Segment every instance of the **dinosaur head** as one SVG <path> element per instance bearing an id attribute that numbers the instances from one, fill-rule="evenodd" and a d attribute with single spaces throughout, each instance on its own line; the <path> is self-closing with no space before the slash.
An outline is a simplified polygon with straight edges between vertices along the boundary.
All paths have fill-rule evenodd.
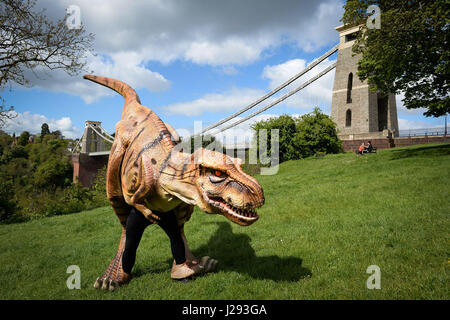
<path id="1" fill-rule="evenodd" d="M 177 179 L 177 183 L 172 182 L 170 186 L 171 191 L 186 202 L 197 206 L 206 213 L 217 214 L 221 214 L 233 222 L 243 226 L 247 226 L 257 221 L 259 217 L 256 212 L 256 209 L 262 206 L 265 200 L 262 188 L 256 180 L 241 169 L 241 159 L 232 158 L 222 153 L 202 148 L 190 155 L 189 168 L 185 168 L 186 174 L 181 179 Z"/>
<path id="2" fill-rule="evenodd" d="M 200 196 L 197 205 L 206 212 L 211 213 L 222 214 L 231 221 L 243 226 L 247 226 L 255 222 L 259 217 L 255 210 L 264 204 L 264 197 L 262 188 L 256 180 L 241 169 L 241 160 L 229 157 L 219 152 L 203 149 L 199 149 L 192 155 L 197 166 L 196 186 Z"/>

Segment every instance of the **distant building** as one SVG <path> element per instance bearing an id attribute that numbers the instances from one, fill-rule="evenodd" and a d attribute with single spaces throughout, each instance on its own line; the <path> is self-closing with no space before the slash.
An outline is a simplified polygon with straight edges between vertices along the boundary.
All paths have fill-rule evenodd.
<path id="1" fill-rule="evenodd" d="M 398 137 L 399 132 L 395 94 L 391 94 L 384 96 L 379 93 L 370 93 L 367 81 L 361 82 L 357 75 L 357 65 L 360 55 L 353 56 L 352 47 L 356 38 L 359 27 L 348 27 L 344 25 L 335 28 L 339 33 L 340 41 L 332 96 L 331 113 L 332 118 L 337 125 L 339 138 L 344 140 L 344 147 L 354 145 L 345 141 L 359 140 L 390 139 L 394 137 Z"/>

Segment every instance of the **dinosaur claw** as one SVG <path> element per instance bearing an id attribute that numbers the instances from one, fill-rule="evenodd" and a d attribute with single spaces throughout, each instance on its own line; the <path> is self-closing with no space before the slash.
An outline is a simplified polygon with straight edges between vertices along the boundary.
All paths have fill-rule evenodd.
<path id="1" fill-rule="evenodd" d="M 209 257 L 210 256 L 206 256 L 202 257 L 199 264 L 202 269 L 202 271 L 206 273 L 209 272 L 214 271 L 217 265 L 218 261 Z"/>
<path id="2" fill-rule="evenodd" d="M 108 290 L 109 288 L 109 284 L 107 280 L 102 282 L 104 283 L 103 284 L 101 288 L 103 290 Z"/>
<path id="3" fill-rule="evenodd" d="M 116 281 L 110 280 L 109 285 L 109 291 L 113 291 L 118 287 L 118 283 Z"/>
<path id="4" fill-rule="evenodd" d="M 208 271 L 213 271 L 215 270 L 218 263 L 218 260 L 212 259 L 211 258 L 211 263 L 210 270 Z"/>
<path id="5" fill-rule="evenodd" d="M 200 263 L 199 263 L 202 268 L 204 268 L 207 262 L 210 258 L 209 256 L 205 256 L 200 259 Z"/>
<path id="6" fill-rule="evenodd" d="M 95 289 L 99 289 L 102 283 L 101 279 L 98 277 L 94 283 L 94 287 Z"/>
<path id="7" fill-rule="evenodd" d="M 208 272 L 209 272 L 213 271 L 214 261 L 215 261 L 214 259 L 210 259 L 205 267 L 205 271 Z"/>

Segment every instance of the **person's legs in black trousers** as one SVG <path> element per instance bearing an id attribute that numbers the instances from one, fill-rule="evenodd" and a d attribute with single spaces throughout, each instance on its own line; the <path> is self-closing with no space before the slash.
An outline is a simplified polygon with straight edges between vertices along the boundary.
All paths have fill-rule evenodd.
<path id="1" fill-rule="evenodd" d="M 126 230 L 126 239 L 125 248 L 122 259 L 122 267 L 125 273 L 130 274 L 135 262 L 136 256 L 136 252 L 144 231 L 151 223 L 150 221 L 143 216 L 143 214 L 134 208 L 132 208 L 127 219 Z M 161 219 L 158 225 L 163 229 L 170 239 L 172 253 L 177 265 L 178 264 L 183 264 L 186 260 L 184 243 L 181 236 L 180 230 L 178 226 L 175 214 L 173 212 L 159 213 L 155 212 Z"/>

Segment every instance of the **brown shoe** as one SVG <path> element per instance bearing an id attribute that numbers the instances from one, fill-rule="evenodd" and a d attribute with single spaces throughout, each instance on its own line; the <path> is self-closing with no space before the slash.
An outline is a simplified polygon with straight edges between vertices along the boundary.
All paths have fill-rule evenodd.
<path id="1" fill-rule="evenodd" d="M 188 261 L 182 264 L 176 264 L 174 260 L 172 267 L 171 274 L 171 278 L 174 279 L 183 279 L 191 276 L 201 271 L 201 267 L 197 264 L 193 264 Z"/>

